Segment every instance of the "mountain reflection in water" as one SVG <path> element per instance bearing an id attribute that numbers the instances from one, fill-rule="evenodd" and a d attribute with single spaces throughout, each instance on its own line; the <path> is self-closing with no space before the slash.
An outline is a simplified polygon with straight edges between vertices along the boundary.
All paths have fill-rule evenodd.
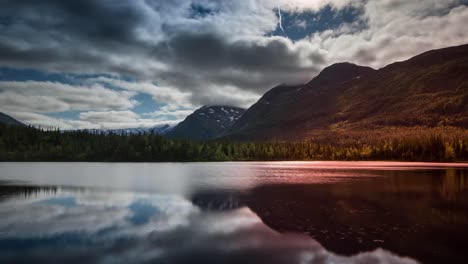
<path id="1" fill-rule="evenodd" d="M 387 263 L 416 263 L 409 259 L 403 259 L 381 250 L 350 257 L 341 257 L 326 251 L 319 243 L 305 236 L 297 235 L 280 234 L 267 227 L 256 214 L 246 207 L 225 211 L 203 211 L 188 200 L 172 195 L 139 194 L 119 192 L 78 191 L 59 188 L 53 192 L 48 189 L 37 188 L 35 192 L 28 189 L 23 193 L 17 193 L 20 198 L 3 201 L 0 208 L 1 219 L 0 224 L 0 257 L 5 263 L 16 262 L 43 262 L 52 260 L 61 263 L 92 263 L 96 262 L 127 263 L 143 263 L 147 262 L 168 263 L 350 263 L 373 263 L 378 260 Z"/>
<path id="2" fill-rule="evenodd" d="M 413 263 L 417 260 L 425 263 L 462 263 L 466 258 L 465 249 L 468 243 L 468 170 L 461 166 L 442 167 L 436 164 L 364 163 L 199 163 L 177 164 L 97 164 L 75 163 L 0 163 L 0 263 L 34 262 L 107 263 Z"/>

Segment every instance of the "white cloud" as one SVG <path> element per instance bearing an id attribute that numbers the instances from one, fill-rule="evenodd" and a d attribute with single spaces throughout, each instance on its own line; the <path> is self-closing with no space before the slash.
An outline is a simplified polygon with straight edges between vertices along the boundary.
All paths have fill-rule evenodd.
<path id="1" fill-rule="evenodd" d="M 416 1 L 388 0 L 386 1 L 368 1 L 365 6 L 365 11 L 361 19 L 366 20 L 369 27 L 359 32 L 343 32 L 336 34 L 341 30 L 320 32 L 312 36 L 311 42 L 319 45 L 328 52 L 328 62 L 349 61 L 378 68 L 393 62 L 407 59 L 413 56 L 428 50 L 464 44 L 468 43 L 468 33 L 465 28 L 468 23 L 468 6 L 453 7 L 461 1 L 434 1 L 428 0 Z"/>
<path id="2" fill-rule="evenodd" d="M 6 112 L 11 116 L 27 125 L 30 125 L 47 129 L 56 128 L 67 130 L 82 128 L 97 128 L 97 126 L 93 126 L 92 124 L 78 120 L 65 119 L 52 117 L 42 114 L 31 112 L 12 112 L 10 113 Z"/>
<path id="3" fill-rule="evenodd" d="M 58 128 L 65 130 L 84 129 L 112 129 L 135 128 L 148 128 L 168 124 L 172 125 L 181 121 L 185 116 L 178 112 L 163 114 L 149 113 L 141 115 L 129 110 L 117 111 L 112 110 L 110 111 L 93 111 L 81 112 L 78 119 L 74 119 L 55 117 L 33 112 L 6 112 L 16 119 L 26 124 L 47 129 Z M 189 112 L 184 112 L 182 113 L 186 114 Z"/>
<path id="4" fill-rule="evenodd" d="M 282 9 L 290 11 L 294 11 L 298 12 L 306 10 L 313 10 L 317 11 L 326 6 L 329 5 L 336 8 L 342 8 L 351 4 L 354 2 L 360 2 L 355 0 L 269 0 L 269 2 L 278 2 Z"/>
<path id="5" fill-rule="evenodd" d="M 95 78 L 87 79 L 87 82 L 92 83 L 100 83 L 109 84 L 113 86 L 133 92 L 144 93 L 151 95 L 156 102 L 161 103 L 174 105 L 185 106 L 190 105 L 191 92 L 185 91 L 181 91 L 175 87 L 164 87 L 156 85 L 151 82 L 146 81 L 138 82 L 130 82 L 114 78 L 102 77 Z"/>
<path id="6" fill-rule="evenodd" d="M 86 112 L 80 113 L 80 119 L 83 120 L 91 122 L 95 122 L 99 123 L 102 122 L 109 122 L 113 123 L 114 122 L 118 123 L 127 122 L 131 122 L 135 120 L 139 117 L 136 113 L 126 110 L 128 111 L 118 111 L 96 112 L 97 111 Z"/>
<path id="7" fill-rule="evenodd" d="M 163 119 L 161 120 L 167 119 L 180 121 L 192 113 L 195 109 L 182 109 L 177 106 L 171 105 L 167 105 L 160 108 L 156 111 L 148 113 L 144 113 L 143 116 L 148 117 L 159 119 Z"/>
<path id="8" fill-rule="evenodd" d="M 158 125 L 167 124 L 172 124 L 177 123 L 181 119 L 170 119 L 154 117 L 152 118 L 143 118 L 141 115 L 129 110 L 123 111 L 94 111 L 84 112 L 80 113 L 79 119 L 84 123 L 79 129 L 111 129 L 134 128 L 153 127 Z"/>
<path id="9" fill-rule="evenodd" d="M 133 108 L 138 102 L 131 98 L 137 94 L 135 92 L 123 91 L 115 91 L 96 84 L 88 86 L 77 86 L 54 82 L 24 81 L 0 81 L 0 110 L 8 112 L 38 112 L 43 113 L 58 112 L 78 110 L 97 110 L 126 109 Z"/>
<path id="10" fill-rule="evenodd" d="M 304 82 L 318 73 L 320 69 L 335 62 L 348 61 L 377 68 L 399 60 L 403 60 L 427 50 L 468 43 L 468 8 L 465 0 L 423 0 L 419 1 L 391 0 L 368 1 L 362 0 L 250 0 L 228 1 L 209 0 L 141 1 L 123 1 L 117 5 L 106 5 L 97 0 L 82 3 L 83 8 L 94 12 L 75 12 L 73 8 L 66 8 L 69 2 L 31 1 L 29 6 L 21 6 L 11 1 L 8 8 L 0 9 L 0 18 L 5 17 L 12 23 L 0 24 L 0 66 L 13 67 L 25 67 L 58 72 L 91 73 L 113 73 L 115 78 L 102 77 L 90 78 L 85 86 L 75 86 L 49 82 L 0 82 L 0 111 L 27 116 L 31 123 L 58 124 L 62 127 L 120 127 L 124 125 L 148 125 L 152 122 L 162 122 L 164 118 L 179 119 L 190 110 L 205 104 L 226 104 L 248 107 L 269 89 L 280 83 Z M 328 5 L 337 10 L 351 5 L 362 11 L 353 23 L 342 24 L 339 28 L 312 33 L 307 38 L 297 41 L 278 36 L 269 36 L 278 26 L 277 5 L 285 12 L 319 11 Z M 117 111 L 130 111 L 138 104 L 132 98 L 138 93 L 148 93 L 158 103 L 171 105 L 175 112 L 171 115 L 164 109 L 150 113 L 133 113 L 139 116 L 122 115 L 119 123 L 111 120 L 98 124 L 97 112 L 108 113 L 108 118 L 115 118 Z M 69 111 L 93 112 L 84 114 L 81 120 L 65 120 L 46 117 L 42 113 Z M 193 5 L 200 5 L 208 10 L 207 14 L 191 14 Z M 119 76 L 131 76 L 136 78 L 135 82 L 119 80 Z M 109 85 L 120 87 L 121 91 L 104 88 Z M 39 8 L 42 15 L 36 15 Z M 58 22 L 62 27 L 55 27 Z"/>

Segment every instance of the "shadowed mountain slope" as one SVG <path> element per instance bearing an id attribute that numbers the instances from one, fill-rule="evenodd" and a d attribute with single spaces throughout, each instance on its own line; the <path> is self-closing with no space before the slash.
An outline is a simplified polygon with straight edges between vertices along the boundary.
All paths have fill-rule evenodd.
<path id="1" fill-rule="evenodd" d="M 0 123 L 11 125 L 16 125 L 25 126 L 25 124 L 24 124 L 10 116 L 0 112 Z"/>
<path id="2" fill-rule="evenodd" d="M 424 53 L 404 62 L 398 62 L 377 70 L 348 63 L 335 64 L 326 68 L 316 77 L 307 84 L 296 86 L 281 85 L 270 90 L 239 119 L 228 133 L 228 137 L 237 139 L 260 140 L 283 139 L 302 139 L 318 134 L 325 134 L 329 131 L 344 130 L 354 131 L 378 129 L 388 127 L 458 127 L 464 129 L 468 127 L 468 44 Z"/>
<path id="3" fill-rule="evenodd" d="M 218 138 L 226 132 L 242 115 L 245 111 L 245 109 L 227 106 L 204 106 L 190 115 L 183 121 L 173 128 L 167 135 L 172 138 L 195 139 L 201 140 Z"/>

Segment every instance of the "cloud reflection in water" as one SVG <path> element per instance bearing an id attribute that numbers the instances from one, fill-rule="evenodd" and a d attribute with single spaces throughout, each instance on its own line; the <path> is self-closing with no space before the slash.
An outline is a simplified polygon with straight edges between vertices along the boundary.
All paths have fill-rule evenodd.
<path id="1" fill-rule="evenodd" d="M 2 263 L 18 262 L 103 263 L 265 263 L 416 263 L 411 260 L 398 257 L 382 250 L 362 254 L 351 257 L 341 257 L 327 251 L 317 242 L 305 236 L 289 234 L 280 234 L 267 227 L 256 214 L 246 207 L 223 211 L 204 211 L 187 199 L 174 195 L 151 194 L 89 190 L 80 191 L 59 188 L 54 192 L 37 192 L 33 195 L 27 195 L 22 198 L 6 199 L 0 205 L 0 259 Z"/>

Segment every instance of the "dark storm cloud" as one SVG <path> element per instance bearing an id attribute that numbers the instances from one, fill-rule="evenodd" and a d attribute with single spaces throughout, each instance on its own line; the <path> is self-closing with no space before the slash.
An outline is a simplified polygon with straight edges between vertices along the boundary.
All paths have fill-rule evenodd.
<path id="1" fill-rule="evenodd" d="M 0 0 L 0 67 L 29 68 L 66 73 L 84 73 L 95 74 L 110 73 L 122 76 L 130 76 L 139 83 L 151 83 L 151 95 L 159 94 L 157 88 L 163 88 L 166 94 L 184 94 L 184 108 L 194 108 L 199 105 L 223 103 L 247 107 L 258 99 L 263 92 L 280 83 L 295 83 L 307 81 L 325 66 L 335 62 L 346 61 L 368 65 L 378 68 L 396 60 L 401 60 L 429 49 L 464 43 L 468 40 L 465 27 L 468 16 L 465 0 L 435 1 L 414 1 L 392 0 L 373 1 L 355 0 L 328 0 L 314 1 L 292 0 L 243 0 L 229 1 L 207 0 L 143 0 L 139 1 L 91 0 L 70 1 L 58 0 Z M 289 40 L 287 27 L 284 36 L 271 36 L 278 27 L 278 3 L 283 13 L 283 24 L 297 26 L 299 21 L 286 21 L 296 13 L 303 14 L 302 18 L 312 20 L 301 23 L 304 39 Z M 339 8 L 360 11 L 340 16 Z M 182 99 L 159 103 L 180 104 Z M 327 26 L 327 18 L 335 24 Z"/>
<path id="2" fill-rule="evenodd" d="M 249 71 L 259 71 L 267 69 L 271 71 L 294 72 L 305 68 L 301 67 L 302 59 L 299 54 L 294 51 L 285 39 L 279 38 L 274 38 L 262 43 L 251 41 L 229 41 L 216 33 L 206 33 L 200 34 L 189 32 L 180 32 L 168 41 L 159 46 L 157 50 L 158 57 L 163 57 L 166 55 L 176 63 L 183 65 L 188 65 L 195 68 L 201 67 L 208 70 L 219 69 L 219 67 L 229 67 L 243 69 Z M 317 61 L 324 61 L 318 54 Z"/>
<path id="3" fill-rule="evenodd" d="M 134 39 L 134 31 L 145 19 L 138 5 L 133 3 L 133 1 L 87 0 L 73 1 L 51 0 L 32 1 L 30 0 L 5 0 L 2 6 L 0 13 L 3 21 L 7 21 L 6 25 L 19 27 L 24 26 L 30 29 L 54 34 L 59 32 L 96 43 L 105 43 L 111 41 L 117 41 L 125 43 L 132 43 Z"/>
<path id="4" fill-rule="evenodd" d="M 201 17 L 193 15 L 193 4 L 188 1 L 122 1 L 100 0 L 67 1 L 55 0 L 34 1 L 29 0 L 5 0 L 0 11 L 0 28 L 3 34 L 0 38 L 0 66 L 13 67 L 31 67 L 56 71 L 96 73 L 114 73 L 135 76 L 140 79 L 150 80 L 165 86 L 193 93 L 192 104 L 204 104 L 219 100 L 245 106 L 260 94 L 278 83 L 304 81 L 311 77 L 324 62 L 324 58 L 319 54 L 313 54 L 305 48 L 296 47 L 290 40 L 279 37 L 268 38 L 259 36 L 235 39 L 230 35 L 228 28 L 224 33 L 215 27 L 219 22 L 209 20 L 213 14 L 205 14 Z M 250 92 L 248 102 L 228 97 L 222 100 L 222 92 L 214 97 L 212 89 L 222 89 L 223 85 Z M 235 6 L 234 4 L 220 3 L 219 6 Z M 161 18 L 165 16 L 172 16 L 171 20 Z M 241 2 L 238 7 L 249 6 Z M 203 23 L 194 18 L 200 19 L 207 18 Z M 186 12 L 177 10 L 186 8 Z"/>
<path id="5" fill-rule="evenodd" d="M 54 69 L 61 69 L 64 65 L 66 70 L 73 69 L 74 64 L 85 65 L 102 65 L 107 63 L 109 54 L 102 52 L 123 50 L 131 53 L 134 48 L 137 48 L 145 44 L 136 38 L 136 32 L 145 19 L 144 13 L 139 5 L 126 1 L 92 0 L 72 1 L 50 0 L 39 1 L 17 0 L 4 0 L 0 12 L 0 27 L 3 35 L 0 39 L 0 62 L 5 66 L 26 66 L 31 64 L 49 66 Z"/>
<path id="6" fill-rule="evenodd" d="M 61 69 L 67 69 L 68 67 L 60 62 L 73 62 L 69 69 L 74 69 L 73 64 L 101 64 L 106 61 L 105 58 L 95 54 L 90 54 L 82 50 L 62 50 L 51 47 L 38 47 L 26 49 L 22 49 L 16 45 L 9 45 L 0 43 L 0 62 L 6 66 L 41 66 L 48 65 L 52 68 Z M 60 66 L 57 67 L 53 66 L 56 64 Z"/>
<path id="7" fill-rule="evenodd" d="M 221 85 L 230 85 L 247 89 L 247 90 L 263 92 L 268 88 L 281 82 L 305 81 L 311 77 L 325 61 L 324 57 L 318 53 L 311 54 L 308 50 L 295 47 L 293 43 L 283 38 L 274 38 L 250 40 L 237 40 L 231 41 L 215 33 L 204 33 L 200 34 L 184 31 L 173 35 L 165 42 L 157 46 L 154 50 L 155 57 L 167 61 L 177 69 L 183 69 L 180 74 L 168 73 L 164 79 L 176 82 L 179 87 L 188 86 L 192 88 L 197 85 L 196 76 L 209 76 L 211 82 Z"/>

